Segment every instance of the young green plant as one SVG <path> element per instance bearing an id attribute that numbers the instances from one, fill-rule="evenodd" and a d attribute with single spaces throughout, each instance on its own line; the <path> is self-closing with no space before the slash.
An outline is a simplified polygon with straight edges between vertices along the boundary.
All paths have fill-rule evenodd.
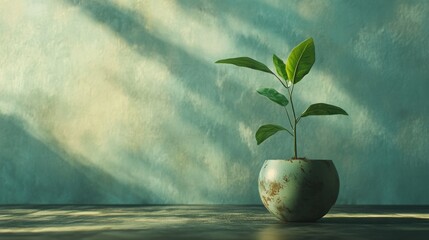
<path id="1" fill-rule="evenodd" d="M 333 115 L 337 114 L 348 115 L 342 108 L 332 105 L 324 103 L 318 103 L 312 104 L 301 114 L 297 116 L 293 100 L 293 93 L 295 85 L 302 80 L 304 76 L 308 74 L 315 61 L 315 48 L 313 38 L 309 38 L 296 46 L 291 52 L 286 61 L 286 63 L 274 54 L 273 61 L 277 74 L 270 70 L 265 64 L 248 57 L 241 57 L 224 59 L 216 61 L 216 63 L 232 64 L 241 67 L 249 68 L 271 74 L 278 80 L 285 89 L 288 97 L 271 88 L 265 88 L 257 90 L 258 93 L 266 97 L 284 108 L 290 125 L 289 128 L 274 124 L 267 124 L 259 127 L 255 135 L 258 145 L 273 135 L 280 131 L 285 131 L 293 137 L 294 149 L 294 159 L 298 159 L 297 134 L 297 126 L 301 119 L 308 116 L 321 115 Z"/>

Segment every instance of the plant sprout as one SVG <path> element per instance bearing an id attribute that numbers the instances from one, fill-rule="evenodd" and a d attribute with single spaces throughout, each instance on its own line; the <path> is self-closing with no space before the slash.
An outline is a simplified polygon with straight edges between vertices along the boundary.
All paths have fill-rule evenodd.
<path id="1" fill-rule="evenodd" d="M 294 147 L 294 154 L 293 159 L 298 159 L 297 144 L 297 126 L 301 119 L 308 116 L 321 115 L 333 115 L 337 114 L 348 115 L 342 108 L 332 105 L 324 103 L 319 103 L 311 104 L 302 114 L 298 115 L 295 109 L 293 99 L 293 93 L 295 85 L 302 80 L 304 76 L 308 74 L 315 61 L 315 48 L 313 38 L 309 38 L 296 46 L 291 52 L 286 61 L 286 63 L 274 54 L 273 57 L 273 63 L 276 69 L 277 75 L 264 64 L 249 57 L 241 57 L 224 59 L 216 61 L 216 63 L 232 64 L 241 67 L 249 68 L 271 74 L 279 81 L 286 91 L 288 97 L 271 88 L 265 88 L 257 90 L 259 94 L 266 97 L 284 108 L 286 113 L 290 128 L 274 124 L 268 124 L 260 126 L 255 135 L 258 145 L 273 135 L 280 131 L 285 131 L 293 137 Z"/>

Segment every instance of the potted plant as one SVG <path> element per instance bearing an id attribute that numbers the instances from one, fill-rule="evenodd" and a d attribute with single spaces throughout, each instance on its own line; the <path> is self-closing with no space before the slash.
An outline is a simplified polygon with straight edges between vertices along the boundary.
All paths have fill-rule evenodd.
<path id="1" fill-rule="evenodd" d="M 293 137 L 293 157 L 285 160 L 265 160 L 259 175 L 259 191 L 262 202 L 267 209 L 278 218 L 285 221 L 315 221 L 324 216 L 334 204 L 338 196 L 339 188 L 339 178 L 335 166 L 331 160 L 309 160 L 298 155 L 297 136 L 297 126 L 302 119 L 309 116 L 324 115 L 333 115 L 337 114 L 348 115 L 342 108 L 324 103 L 316 103 L 311 105 L 299 115 L 295 108 L 293 94 L 295 85 L 301 81 L 309 72 L 315 61 L 315 48 L 313 38 L 308 38 L 293 49 L 285 62 L 273 54 L 273 61 L 277 74 L 270 70 L 265 64 L 248 57 L 229 58 L 216 61 L 216 63 L 232 64 L 241 67 L 255 69 L 273 75 L 280 83 L 284 87 L 287 97 L 274 89 L 270 88 L 257 89 L 258 93 L 286 109 L 286 116 L 289 123 L 288 127 L 272 124 L 267 124 L 259 127 L 255 136 L 258 145 L 281 130 Z"/>

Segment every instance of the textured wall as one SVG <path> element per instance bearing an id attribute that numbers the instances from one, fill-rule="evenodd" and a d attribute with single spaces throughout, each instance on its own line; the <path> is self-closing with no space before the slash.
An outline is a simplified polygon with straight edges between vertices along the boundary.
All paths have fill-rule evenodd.
<path id="1" fill-rule="evenodd" d="M 280 134 L 257 147 L 253 136 L 258 126 L 264 123 L 285 123 L 284 113 L 276 106 L 256 94 L 255 90 L 261 87 L 281 87 L 270 76 L 254 71 L 212 63 L 217 59 L 246 55 L 267 63 L 271 67 L 272 52 L 285 59 L 293 46 L 310 36 L 314 37 L 316 48 L 316 62 L 310 74 L 296 87 L 295 94 L 300 111 L 312 102 L 325 102 L 339 105 L 349 112 L 350 117 L 336 116 L 304 119 L 299 130 L 300 155 L 309 158 L 327 158 L 335 161 L 342 182 L 338 204 L 429 204 L 429 160 L 429 114 L 427 90 L 429 86 L 429 47 L 429 1 L 352 0 L 300 1 L 267 0 L 249 1 L 129 1 L 18 0 L 1 2 L 0 11 L 0 203 L 260 203 L 257 191 L 257 176 L 264 159 L 291 157 L 293 141 L 285 134 Z"/>

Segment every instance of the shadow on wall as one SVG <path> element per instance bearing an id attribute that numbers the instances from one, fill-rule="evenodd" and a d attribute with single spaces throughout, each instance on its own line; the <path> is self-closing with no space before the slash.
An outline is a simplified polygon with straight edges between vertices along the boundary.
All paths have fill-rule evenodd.
<path id="1" fill-rule="evenodd" d="M 242 141 L 236 131 L 237 123 L 244 116 L 250 116 L 254 114 L 254 109 L 238 106 L 232 112 L 225 108 L 219 108 L 219 105 L 242 104 L 243 94 L 238 99 L 236 93 L 243 91 L 243 87 L 233 82 L 226 83 L 229 92 L 218 92 L 215 80 L 217 76 L 214 61 L 208 63 L 191 54 L 184 49 L 169 42 L 146 30 L 144 21 L 138 13 L 120 8 L 111 2 L 101 1 L 75 1 L 71 0 L 66 2 L 77 6 L 85 13 L 127 42 L 130 47 L 142 56 L 161 60 L 180 82 L 180 86 L 184 86 L 186 96 L 196 96 L 197 100 L 200 96 L 202 108 L 195 107 L 189 98 L 182 96 L 172 96 L 177 99 L 173 103 L 180 120 L 196 129 L 204 135 L 198 136 L 200 145 L 205 143 L 208 136 L 214 144 L 214 149 L 221 149 L 223 155 L 227 155 L 227 160 L 232 160 L 221 164 L 226 164 L 225 173 L 220 172 L 216 173 L 226 179 L 231 177 L 236 179 L 245 176 L 240 174 L 244 171 L 231 167 L 237 164 L 243 164 L 243 168 L 252 168 L 251 180 L 246 178 L 246 182 L 256 182 L 261 160 L 254 163 L 250 151 L 239 152 L 235 149 L 243 149 Z M 178 121 L 172 121 L 157 134 L 165 137 L 166 141 L 162 143 L 164 148 L 170 151 L 178 150 L 176 157 L 183 154 L 199 169 L 194 176 L 182 173 L 176 164 L 160 164 L 142 149 L 138 152 L 128 153 L 123 153 L 123 157 L 134 161 L 151 162 L 145 166 L 147 169 L 156 164 L 161 166 L 153 167 L 154 171 L 161 169 L 164 179 L 171 179 L 168 184 L 173 184 L 176 189 L 186 189 L 185 185 L 198 180 L 212 170 L 207 168 L 207 164 L 197 157 L 204 157 L 197 154 L 202 151 L 197 149 L 185 150 L 181 149 L 182 143 L 180 130 L 184 126 L 179 126 Z M 235 186 L 218 184 L 213 180 L 209 185 L 200 189 L 201 193 L 194 193 L 190 195 L 202 195 L 210 202 L 253 202 L 257 198 L 257 189 L 252 185 L 248 184 L 237 190 Z M 125 79 L 116 79 L 113 84 L 118 86 L 125 94 L 141 104 L 151 105 L 151 102 L 143 102 L 145 89 L 140 89 L 135 82 Z M 265 102 L 259 101 L 251 104 L 256 108 L 264 110 Z M 246 98 L 250 95 L 256 96 L 253 89 L 249 92 L 245 89 L 244 93 Z M 206 159 L 216 164 L 222 159 Z M 154 81 L 151 79 L 142 79 L 142 81 Z M 171 161 L 178 161 L 178 159 L 171 159 Z M 220 188 L 225 191 L 216 190 Z M 153 172 L 154 176 L 159 175 Z"/>
<path id="2" fill-rule="evenodd" d="M 351 121 L 356 121 L 351 127 L 354 133 L 349 141 L 336 144 L 345 160 L 339 166 L 349 173 L 343 176 L 345 186 L 340 200 L 349 203 L 363 203 L 358 200 L 363 192 L 367 193 L 366 202 L 381 204 L 391 202 L 406 204 L 422 204 L 427 203 L 429 196 L 422 181 L 427 181 L 427 175 L 424 170 L 429 167 L 426 157 L 429 153 L 427 146 L 429 142 L 427 136 L 429 130 L 426 124 L 429 120 L 429 112 L 427 108 L 422 108 L 429 100 L 429 96 L 425 91 L 429 86 L 429 82 L 425 80 L 429 73 L 420 63 L 429 62 L 429 51 L 420 49 L 429 35 L 429 31 L 423 27 L 429 23 L 429 18 L 423 17 L 429 9 L 429 4 L 424 1 L 412 1 L 404 3 L 388 4 L 383 1 L 361 1 L 353 3 L 346 2 L 338 3 L 329 18 L 321 18 L 322 22 L 338 19 L 345 20 L 336 22 L 337 28 L 325 27 L 319 34 L 321 47 L 319 52 L 323 59 L 318 66 L 326 71 L 356 105 L 352 105 Z M 316 131 L 322 135 L 326 131 L 320 128 Z M 372 186 L 370 192 L 366 187 Z M 383 8 L 382 12 L 375 10 Z M 336 151 L 332 148 L 326 151 Z M 353 166 L 347 170 L 347 166 Z"/>
<path id="3" fill-rule="evenodd" d="M 17 119 L 4 116 L 0 118 L 1 140 L 0 185 L 5 194 L 0 194 L 0 203 L 40 202 L 131 203 L 167 203 L 175 197 L 181 201 L 202 201 L 218 203 L 259 203 L 255 183 L 262 159 L 286 157 L 292 141 L 283 137 L 274 138 L 256 150 L 253 133 L 261 123 L 269 122 L 278 123 L 284 120 L 278 113 L 278 109 L 255 94 L 257 86 L 277 86 L 275 80 L 261 73 L 224 68 L 213 63 L 216 59 L 199 55 L 197 46 L 179 44 L 172 39 L 178 35 L 171 29 L 182 27 L 171 22 L 170 29 L 162 29 L 158 32 L 148 28 L 143 15 L 138 10 L 122 7 L 114 1 L 100 1 L 64 0 L 122 40 L 140 56 L 163 63 L 171 74 L 168 89 L 159 90 L 151 95 L 139 81 L 154 81 L 151 77 L 144 79 L 133 79 L 128 76 L 116 76 L 103 80 L 118 88 L 138 106 L 146 106 L 151 114 L 161 110 L 150 97 L 166 97 L 176 119 L 156 119 L 163 124 L 155 130 L 157 143 L 141 144 L 146 128 L 137 134 L 135 150 L 114 141 L 126 135 L 110 135 L 106 154 L 125 169 L 135 170 L 128 182 L 115 179 L 115 166 L 109 174 L 89 165 L 83 157 L 70 155 L 56 142 L 43 143 L 29 134 Z M 231 38 L 233 50 L 268 63 L 273 51 L 284 57 L 289 51 L 287 44 L 294 44 L 311 35 L 316 41 L 317 65 L 300 88 L 314 90 L 311 95 L 297 89 L 296 97 L 304 101 L 336 101 L 350 113 L 351 118 L 343 121 L 329 118 L 314 121 L 310 119 L 302 124 L 302 142 L 308 157 L 335 157 L 343 161 L 335 161 L 343 183 L 339 203 L 427 203 L 429 196 L 425 185 L 429 163 L 424 159 L 428 154 L 428 108 L 423 108 L 429 100 L 426 94 L 428 71 L 420 65 L 429 61 L 427 50 L 422 50 L 429 33 L 421 27 L 429 24 L 427 18 L 418 20 L 420 9 L 428 9 L 425 1 L 413 1 L 386 4 L 382 1 L 335 1 L 332 5 L 319 1 L 268 1 L 200 1 L 181 1 L 173 2 L 186 14 L 218 15 L 227 35 Z M 146 120 L 144 127 L 153 127 L 137 110 L 134 121 Z M 264 38 L 266 32 L 274 41 Z M 149 178 L 138 178 L 144 172 Z M 154 89 L 164 86 L 156 82 Z M 135 188 L 131 181 L 140 181 Z M 151 153 L 153 146 L 160 148 Z M 316 2 L 323 6 L 313 7 Z M 101 165 L 104 159 L 97 159 Z M 207 21 L 203 18 L 194 20 Z M 209 49 L 215 46 L 204 46 Z"/>
<path id="4" fill-rule="evenodd" d="M 46 145 L 26 132 L 22 124 L 16 118 L 0 115 L 0 163 L 0 204 L 64 204 L 68 203 L 81 204 L 103 204 L 126 203 L 144 203 L 152 200 L 147 192 L 147 197 L 143 197 L 128 186 L 119 183 L 112 177 L 103 173 L 96 169 L 77 163 L 80 161 L 74 161 L 69 158 L 65 159 L 62 153 L 57 152 L 59 149 L 52 150 L 53 144 Z"/>
<path id="5" fill-rule="evenodd" d="M 418 19 L 420 9 L 427 9 L 427 4 L 417 0 L 406 4 L 386 4 L 382 1 L 336 2 L 335 7 L 323 6 L 308 15 L 309 8 L 298 2 L 292 2 L 288 8 L 255 1 L 249 6 L 248 1 L 199 3 L 179 1 L 179 5 L 188 11 L 205 11 L 213 14 L 222 13 L 225 19 L 233 15 L 243 26 L 249 25 L 259 29 L 263 29 L 286 41 L 299 42 L 309 33 L 315 37 L 319 56 L 314 69 L 320 73 L 308 77 L 302 89 L 312 84 L 325 90 L 330 90 L 333 84 L 336 91 L 344 92 L 348 100 L 347 105 L 339 104 L 349 111 L 353 124 L 346 125 L 351 131 L 335 137 L 336 129 L 326 130 L 326 121 L 334 126 L 335 120 L 308 121 L 308 130 L 302 129 L 302 139 L 313 139 L 304 143 L 309 155 L 330 156 L 334 152 L 345 161 L 337 163 L 342 179 L 346 179 L 346 186 L 342 186 L 341 203 L 421 202 L 429 196 L 424 194 L 424 185 L 418 182 L 426 178 L 423 169 L 428 165 L 422 157 L 427 154 L 425 133 L 427 129 L 424 124 L 428 119 L 427 109 L 421 109 L 428 100 L 424 90 L 428 86 L 427 73 L 418 63 L 428 62 L 428 53 L 420 50 L 427 34 L 420 26 L 425 26 L 425 19 Z M 147 31 L 143 18 L 136 12 L 124 9 L 110 2 L 69 0 L 70 4 L 77 5 L 88 15 L 114 32 L 140 54 L 152 58 L 161 58 L 189 93 L 200 93 L 206 100 L 233 110 L 226 122 L 242 121 L 251 127 L 262 120 L 254 117 L 256 110 L 261 111 L 261 115 L 270 116 L 276 110 L 267 107 L 266 102 L 256 100 L 251 106 L 241 107 L 247 99 L 256 99 L 254 92 L 233 81 L 226 81 L 227 91 L 220 91 L 215 84 L 218 72 L 212 62 L 204 62 L 181 46 L 175 45 L 162 37 Z M 219 124 L 202 113 L 200 109 L 194 109 L 186 100 L 177 102 L 180 116 L 184 121 L 201 130 L 214 132 L 208 135 L 230 158 L 245 164 L 251 157 L 264 158 L 243 150 L 243 143 L 229 127 L 236 129 L 237 125 L 225 123 Z M 251 49 L 257 55 L 265 54 L 277 46 L 261 44 L 261 35 L 243 35 L 234 40 Z M 140 91 L 131 83 L 124 81 L 117 83 L 128 95 L 138 99 Z M 274 146 L 262 146 L 262 150 L 274 156 L 283 156 L 285 149 Z M 365 197 L 364 202 L 360 202 L 360 195 L 369 184 L 377 187 Z M 317 82 L 319 75 L 328 75 L 333 82 Z M 398 175 L 408 176 L 414 187 L 407 188 L 408 181 L 397 179 Z M 318 144 L 328 137 L 333 140 L 322 149 Z M 405 190 L 416 197 L 411 200 L 400 193 Z M 257 172 L 259 167 L 254 160 L 250 171 Z M 344 143 L 345 134 L 351 134 L 351 141 Z M 382 175 L 368 169 L 385 169 Z M 167 132 L 175 133 L 176 125 L 171 125 Z M 250 183 L 244 192 L 252 192 Z M 244 198 L 256 198 L 254 192 Z M 364 171 L 368 177 L 364 179 L 360 177 Z M 224 20 L 225 27 L 231 22 Z M 314 96 L 327 97 L 318 93 Z M 382 13 L 375 10 L 382 8 Z M 418 196 L 412 192 L 420 192 Z"/>
<path id="6" fill-rule="evenodd" d="M 333 3 L 319 3 L 307 1 L 294 1 L 288 5 L 278 5 L 276 9 L 256 1 L 247 7 L 234 7 L 213 3 L 208 7 L 214 11 L 233 15 L 257 28 L 267 26 L 288 41 L 298 42 L 309 33 L 316 39 L 317 59 L 314 68 L 318 73 L 309 75 L 297 91 L 298 97 L 303 100 L 310 95 L 305 93 L 306 88 L 314 90 L 313 95 L 331 100 L 327 95 L 333 89 L 332 94 L 343 94 L 346 98 L 338 98 L 339 104 L 349 111 L 352 124 L 345 124 L 351 131 L 345 132 L 341 130 L 342 123 L 335 125 L 335 120 L 328 119 L 310 120 L 302 125 L 302 142 L 310 156 L 339 156 L 337 163 L 343 183 L 339 203 L 375 203 L 380 204 L 392 202 L 406 204 L 416 203 L 423 204 L 428 201 L 429 195 L 421 181 L 428 178 L 425 169 L 429 168 L 429 163 L 426 159 L 428 154 L 429 108 L 424 108 L 429 100 L 429 96 L 425 90 L 429 88 L 428 71 L 421 63 L 429 62 L 429 50 L 420 48 L 426 43 L 429 33 L 427 29 L 429 5 L 426 1 L 412 1 L 404 3 L 386 3 L 386 1 L 337 1 Z M 199 8 L 187 1 L 182 2 L 186 8 Z M 270 11 L 274 13 L 268 21 L 261 16 Z M 321 8 L 310 8 L 315 4 L 322 4 Z M 328 138 L 330 143 L 320 146 L 320 142 L 325 142 Z M 258 13 L 249 19 L 249 12 Z M 239 6 L 245 1 L 238 1 Z M 369 192 L 367 186 L 373 187 Z M 367 195 L 362 198 L 362 192 Z"/>
<path id="7" fill-rule="evenodd" d="M 262 100 L 256 93 L 257 88 L 252 86 L 271 85 L 278 86 L 276 80 L 262 73 L 255 74 L 264 80 L 256 82 L 235 81 L 231 79 L 222 82 L 222 87 L 217 86 L 216 80 L 219 79 L 219 66 L 214 64 L 215 59 L 210 59 L 208 63 L 181 46 L 176 45 L 146 29 L 144 20 L 140 13 L 128 9 L 124 9 L 111 2 L 101 1 L 94 1 L 66 0 L 70 4 L 77 6 L 90 17 L 98 22 L 127 42 L 130 47 L 144 57 L 159 59 L 164 63 L 185 88 L 185 96 L 178 96 L 174 104 L 181 119 L 206 134 L 226 153 L 229 158 L 238 161 L 243 158 L 246 165 L 254 165 L 252 171 L 258 172 L 261 162 L 248 162 L 253 158 L 250 151 L 237 151 L 237 149 L 243 150 L 243 143 L 237 131 L 238 126 L 237 122 L 242 122 L 255 128 L 264 121 L 264 116 L 270 116 L 275 107 Z M 126 79 L 120 79 L 113 83 L 123 90 L 126 95 L 131 97 L 138 101 L 142 99 L 142 90 L 135 83 Z M 270 45 L 259 44 L 255 49 L 255 39 L 239 36 L 239 41 L 257 54 L 269 52 Z M 285 150 L 276 148 L 271 151 L 273 156 L 284 156 Z M 178 126 L 173 123 L 164 131 L 175 133 Z M 195 102 L 188 96 L 196 96 L 202 101 L 195 101 L 203 107 L 195 107 Z M 284 121 L 279 115 L 265 118 L 274 121 Z M 276 12 L 280 12 L 261 3 L 255 4 L 259 7 L 264 7 Z M 254 72 L 245 72 L 243 76 L 255 76 Z M 189 2 L 176 2 L 186 8 Z M 223 12 L 228 5 L 214 9 Z M 240 12 L 239 18 L 245 18 L 244 12 Z M 251 144 L 257 145 L 252 135 Z M 188 9 L 198 8 L 198 3 Z M 149 102 L 140 102 L 140 104 L 152 104 Z M 154 81 L 151 79 L 144 79 L 141 81 Z M 245 2 L 240 2 L 244 6 L 248 4 Z M 238 9 L 241 5 L 233 5 Z M 251 24 L 258 23 L 258 21 L 252 21 Z M 236 74 L 231 78 L 237 78 Z M 203 139 L 207 136 L 199 136 Z M 271 31 L 275 32 L 274 26 Z M 269 18 L 264 21 L 273 20 Z M 258 161 L 263 158 L 258 157 Z M 257 117 L 255 113 L 259 113 Z"/>

